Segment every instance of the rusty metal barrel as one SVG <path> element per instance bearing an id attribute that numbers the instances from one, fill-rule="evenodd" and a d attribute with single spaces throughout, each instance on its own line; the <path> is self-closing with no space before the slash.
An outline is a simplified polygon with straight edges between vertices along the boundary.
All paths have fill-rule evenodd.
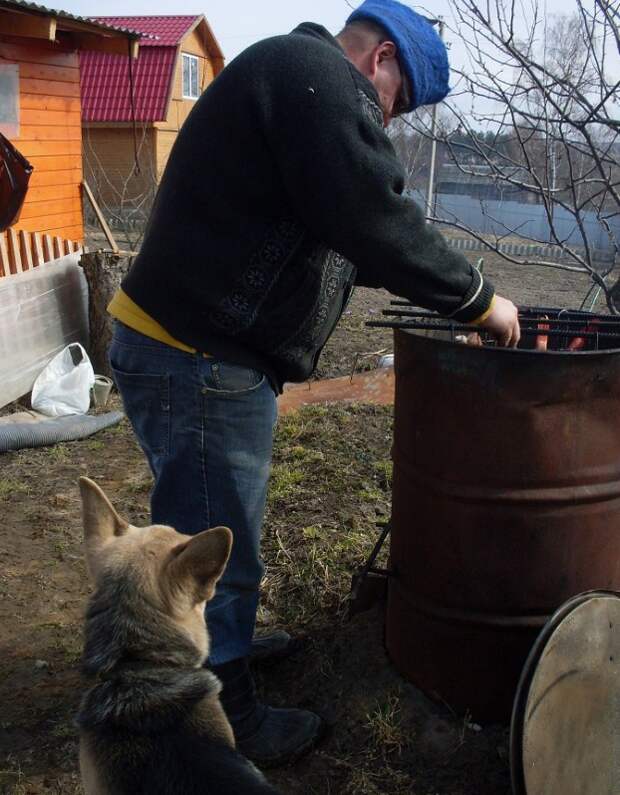
<path id="1" fill-rule="evenodd" d="M 400 672 L 431 696 L 481 721 L 508 720 L 522 667 L 530 649 L 549 616 L 571 596 L 592 589 L 620 589 L 620 350 L 545 352 L 472 347 L 411 332 L 395 330 L 395 411 L 392 528 L 386 627 L 386 650 Z"/>

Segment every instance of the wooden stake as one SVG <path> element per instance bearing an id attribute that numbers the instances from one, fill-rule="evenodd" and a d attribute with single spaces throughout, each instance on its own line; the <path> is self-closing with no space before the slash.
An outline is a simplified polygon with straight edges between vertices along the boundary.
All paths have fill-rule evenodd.
<path id="1" fill-rule="evenodd" d="M 44 259 L 46 263 L 54 259 L 53 245 L 51 236 L 47 234 L 43 236 L 43 243 Z"/>
<path id="2" fill-rule="evenodd" d="M 21 273 L 23 269 L 21 259 L 17 234 L 14 229 L 10 228 L 7 231 L 9 258 L 10 273 Z"/>
<path id="3" fill-rule="evenodd" d="M 119 249 L 118 245 L 114 238 L 112 233 L 93 195 L 91 190 L 86 181 L 82 182 L 83 189 L 95 213 L 108 242 L 114 253 L 118 253 Z"/>
<path id="4" fill-rule="evenodd" d="M 6 237 L 4 233 L 0 233 L 0 271 L 2 276 L 6 276 L 10 275 L 9 259 L 6 241 Z"/>
<path id="5" fill-rule="evenodd" d="M 42 244 L 41 237 L 39 233 L 33 233 L 32 238 L 33 267 L 37 267 L 43 264 L 45 261 Z"/>
<path id="6" fill-rule="evenodd" d="M 25 230 L 20 230 L 19 235 L 20 253 L 23 266 L 25 270 L 29 270 L 33 268 L 33 262 L 31 248 L 31 242 L 29 233 Z"/>
<path id="7" fill-rule="evenodd" d="M 64 243 L 62 238 L 58 236 L 54 236 L 53 242 L 54 258 L 58 259 L 64 256 Z"/>

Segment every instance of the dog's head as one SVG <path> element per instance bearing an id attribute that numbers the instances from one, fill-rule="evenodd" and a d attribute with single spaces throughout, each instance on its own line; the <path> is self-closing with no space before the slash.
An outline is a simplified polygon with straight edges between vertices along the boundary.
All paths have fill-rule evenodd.
<path id="1" fill-rule="evenodd" d="M 119 592 L 132 592 L 132 604 L 141 605 L 140 611 L 145 621 L 152 622 L 155 616 L 159 616 L 163 624 L 172 625 L 186 635 L 204 659 L 208 652 L 208 639 L 204 617 L 205 603 L 213 596 L 216 584 L 223 573 L 231 550 L 232 534 L 228 528 L 220 527 L 206 530 L 194 536 L 183 535 L 171 527 L 160 525 L 135 527 L 120 517 L 98 485 L 88 478 L 83 477 L 79 480 L 82 500 L 85 547 L 87 567 L 96 587 L 101 588 L 107 583 L 120 583 Z"/>

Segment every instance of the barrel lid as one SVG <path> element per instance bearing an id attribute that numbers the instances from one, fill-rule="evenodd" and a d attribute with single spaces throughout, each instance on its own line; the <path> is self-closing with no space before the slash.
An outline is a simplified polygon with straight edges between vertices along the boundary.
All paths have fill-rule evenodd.
<path id="1" fill-rule="evenodd" d="M 545 625 L 531 651 L 522 672 L 512 713 L 510 747 L 513 795 L 618 795 L 620 791 L 620 594 L 609 591 L 590 591 L 573 597 L 558 609 Z"/>

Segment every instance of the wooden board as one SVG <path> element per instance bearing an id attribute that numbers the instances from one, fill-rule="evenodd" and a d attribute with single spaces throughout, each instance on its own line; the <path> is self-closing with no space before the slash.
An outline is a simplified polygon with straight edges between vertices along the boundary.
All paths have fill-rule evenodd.
<path id="1" fill-rule="evenodd" d="M 53 157 L 69 155 L 81 155 L 81 141 L 77 140 L 41 140 L 39 141 L 20 142 L 20 150 L 27 159 L 38 156 L 48 156 Z"/>
<path id="2" fill-rule="evenodd" d="M 64 215 L 52 217 L 48 219 L 49 226 L 41 231 L 42 234 L 51 234 L 55 235 L 60 234 L 65 235 L 71 239 L 82 240 L 81 236 L 77 234 L 77 230 L 83 230 L 82 217 L 81 212 L 79 215 L 69 216 Z M 67 221 L 69 224 L 67 227 Z"/>
<path id="3" fill-rule="evenodd" d="M 79 170 L 81 174 L 82 166 L 82 161 L 81 157 L 73 155 L 61 156 L 34 156 L 28 159 L 35 168 L 33 175 L 34 179 L 37 169 L 41 172 L 46 171 L 56 171 Z"/>
<path id="4" fill-rule="evenodd" d="M 28 110 L 33 111 L 42 111 L 47 114 L 51 112 L 60 112 L 64 114 L 76 113 L 80 114 L 81 109 L 81 105 L 79 97 L 69 96 L 53 96 L 38 94 L 22 93 L 20 102 L 21 112 L 24 113 Z"/>
<path id="5" fill-rule="evenodd" d="M 82 149 L 80 140 L 60 140 L 46 141 L 42 140 L 40 141 L 32 141 L 20 143 L 20 150 L 27 159 L 38 156 L 46 156 L 53 157 L 69 155 L 75 155 L 80 156 Z"/>
<path id="6" fill-rule="evenodd" d="M 41 78 L 24 78 L 23 71 L 20 67 L 20 90 L 21 94 L 50 97 L 63 97 L 80 98 L 80 88 L 79 83 L 74 80 L 72 82 Z"/>
<path id="7" fill-rule="evenodd" d="M 46 201 L 30 202 L 23 207 L 20 217 L 20 228 L 26 228 L 24 222 L 29 219 L 37 218 L 46 219 L 61 215 L 72 215 L 81 213 L 81 201 L 78 193 L 69 198 Z M 34 230 L 31 229 L 27 231 L 42 231 L 38 229 Z"/>
<path id="8" fill-rule="evenodd" d="M 511 740 L 513 791 L 518 795 L 615 795 L 620 791 L 620 766 L 617 755 L 620 732 L 620 597 L 616 593 L 600 591 L 578 595 L 565 604 L 549 621 L 537 643 L 525 667 L 515 705 Z"/>
<path id="9" fill-rule="evenodd" d="M 54 200 L 59 200 L 73 198 L 79 195 L 79 187 L 73 183 L 67 183 L 69 184 L 51 185 L 36 187 L 29 186 L 28 195 L 30 203 Z"/>
<path id="10" fill-rule="evenodd" d="M 39 110 L 26 108 L 20 111 L 20 123 L 35 125 L 43 127 L 50 126 L 61 126 L 80 125 L 80 114 L 79 109 L 72 112 L 65 112 L 61 110 Z"/>
<path id="11" fill-rule="evenodd" d="M 60 66 L 79 69 L 77 58 L 75 50 L 63 49 L 51 43 L 29 42 L 26 46 L 23 41 L 6 39 L 0 42 L 0 56 L 5 60 L 16 62 L 25 61 L 29 63 Z"/>
<path id="12" fill-rule="evenodd" d="M 24 142 L 35 141 L 53 141 L 62 140 L 81 141 L 81 130 L 75 127 L 57 126 L 59 127 L 42 127 L 35 125 L 21 125 L 19 137 L 15 139 L 15 143 L 22 147 Z"/>
<path id="13" fill-rule="evenodd" d="M 82 247 L 82 241 L 79 236 L 82 232 L 83 228 L 81 224 L 77 225 L 70 227 L 63 226 L 55 229 L 51 229 L 46 232 L 46 234 L 54 235 L 62 231 L 62 233 L 67 235 L 67 238 L 75 241 L 78 247 Z"/>
<path id="14" fill-rule="evenodd" d="M 62 170 L 47 170 L 35 169 L 31 176 L 29 186 L 29 190 L 41 187 L 72 185 L 79 185 L 82 178 L 82 169 L 77 168 L 69 168 Z"/>
<path id="15" fill-rule="evenodd" d="M 72 67 L 68 67 L 47 63 L 31 63 L 27 61 L 20 61 L 20 79 L 25 80 L 37 80 L 66 82 L 74 84 L 79 82 L 79 70 L 77 66 Z M 2 44 L 0 44 L 0 52 L 2 48 Z"/>

